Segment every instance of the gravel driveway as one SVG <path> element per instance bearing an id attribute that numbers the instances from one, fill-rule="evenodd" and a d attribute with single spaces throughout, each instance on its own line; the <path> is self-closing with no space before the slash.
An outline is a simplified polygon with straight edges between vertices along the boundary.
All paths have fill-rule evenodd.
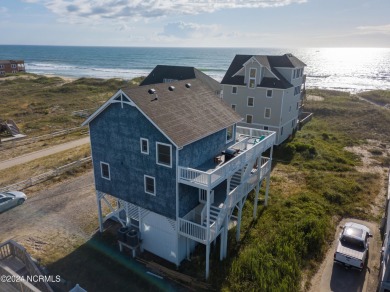
<path id="1" fill-rule="evenodd" d="M 67 253 L 90 238 L 97 228 L 98 224 L 95 192 L 92 172 L 90 171 L 83 175 L 58 184 L 42 191 L 31 193 L 27 190 L 25 192 L 28 198 L 24 204 L 0 214 L 0 243 L 9 239 L 13 239 L 22 244 L 35 258 L 51 261 Z"/>

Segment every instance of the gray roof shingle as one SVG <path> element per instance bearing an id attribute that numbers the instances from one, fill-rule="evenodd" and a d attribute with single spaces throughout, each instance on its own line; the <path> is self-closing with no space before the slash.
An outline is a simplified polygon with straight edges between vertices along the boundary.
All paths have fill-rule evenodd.
<path id="1" fill-rule="evenodd" d="M 291 68 L 300 68 L 307 65 L 301 61 L 297 58 L 291 54 L 285 54 L 280 56 L 252 55 L 236 55 L 229 67 L 226 73 L 221 82 L 221 84 L 238 85 L 244 85 L 244 76 L 238 75 L 234 76 L 243 66 L 247 61 L 253 57 L 263 66 L 273 73 L 278 78 L 267 77 L 263 78 L 260 87 L 275 88 L 285 89 L 294 86 L 289 82 L 277 71 L 276 67 Z"/>
<path id="2" fill-rule="evenodd" d="M 189 80 L 141 86 L 122 90 L 140 109 L 143 113 L 157 125 L 178 147 L 182 147 L 193 142 L 223 129 L 242 120 L 242 118 L 228 106 L 223 103 L 207 85 L 196 79 L 189 79 Z M 155 94 L 149 94 L 148 91 L 151 87 L 156 90 Z M 168 90 L 169 85 L 176 88 L 172 91 Z M 190 83 L 191 87 L 187 88 L 185 83 Z M 155 100 L 156 95 L 159 97 Z"/>

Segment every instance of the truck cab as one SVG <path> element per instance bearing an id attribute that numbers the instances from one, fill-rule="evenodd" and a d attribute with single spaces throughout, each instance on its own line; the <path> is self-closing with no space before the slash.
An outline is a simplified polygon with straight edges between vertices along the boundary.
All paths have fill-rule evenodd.
<path id="1" fill-rule="evenodd" d="M 342 230 L 339 236 L 339 239 L 336 251 L 334 255 L 334 262 L 341 264 L 347 268 L 352 268 L 362 270 L 368 256 L 369 242 L 369 238 L 372 237 L 371 233 L 369 228 L 361 224 L 356 223 L 352 222 L 348 222 L 342 227 Z"/>

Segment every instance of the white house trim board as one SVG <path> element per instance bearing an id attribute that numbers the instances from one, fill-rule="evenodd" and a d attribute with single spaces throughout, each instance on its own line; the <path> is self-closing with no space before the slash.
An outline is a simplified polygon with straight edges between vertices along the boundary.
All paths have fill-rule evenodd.
<path id="1" fill-rule="evenodd" d="M 156 182 L 155 177 L 150 176 L 148 175 L 144 175 L 144 189 L 145 193 L 155 196 L 156 196 Z M 147 188 L 147 179 L 152 179 L 153 181 L 153 192 L 148 191 Z"/>
<path id="2" fill-rule="evenodd" d="M 110 170 L 110 166 L 109 163 L 104 162 L 100 161 L 100 168 L 101 174 L 101 178 L 108 180 L 111 180 Z M 108 177 L 104 176 L 103 173 L 103 165 L 107 166 L 108 168 Z"/>
<path id="3" fill-rule="evenodd" d="M 120 93 L 130 101 L 130 105 L 135 107 L 155 128 L 159 131 L 176 147 L 178 147 L 170 138 L 169 136 L 165 134 L 165 132 L 160 129 L 138 106 L 132 101 L 130 97 L 129 97 L 121 90 L 120 90 L 104 104 L 94 113 L 85 121 L 82 123 L 82 127 L 88 124 L 95 118 L 112 103 L 118 95 Z M 115 102 L 119 102 L 121 101 L 117 101 Z"/>
<path id="4" fill-rule="evenodd" d="M 82 124 L 82 126 L 84 126 L 88 124 L 103 111 L 107 108 L 110 104 L 118 102 L 120 103 L 122 102 L 127 104 L 131 106 L 135 106 L 134 102 L 132 102 L 130 98 L 121 90 L 119 90 L 107 101 L 97 110 L 85 121 Z M 128 101 L 129 102 L 117 101 L 116 100 L 119 96 L 123 101 L 123 95 Z"/>
<path id="5" fill-rule="evenodd" d="M 141 153 L 144 154 L 149 154 L 149 140 L 145 138 L 140 138 L 140 145 Z M 143 151 L 143 141 L 146 141 L 147 145 L 147 151 Z"/>
<path id="6" fill-rule="evenodd" d="M 164 143 L 158 142 L 156 142 L 156 164 L 167 167 L 172 168 L 172 145 Z M 159 163 L 158 150 L 158 145 L 162 145 L 167 146 L 170 148 L 170 164 L 168 165 L 163 163 Z"/>

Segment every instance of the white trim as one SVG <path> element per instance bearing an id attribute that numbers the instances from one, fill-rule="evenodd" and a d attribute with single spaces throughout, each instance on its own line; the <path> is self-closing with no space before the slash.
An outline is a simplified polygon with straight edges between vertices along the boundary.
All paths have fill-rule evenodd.
<path id="1" fill-rule="evenodd" d="M 173 145 L 164 143 L 158 142 L 156 142 L 156 164 L 167 167 L 172 168 L 172 146 Z M 170 149 L 170 163 L 169 165 L 162 163 L 159 162 L 158 157 L 158 147 L 159 143 L 161 145 L 168 146 Z"/>
<path id="2" fill-rule="evenodd" d="M 245 121 L 247 124 L 252 124 L 253 122 L 253 115 L 248 115 L 247 113 Z M 252 117 L 251 118 L 251 123 L 248 122 L 248 116 Z"/>
<path id="3" fill-rule="evenodd" d="M 102 178 L 107 180 L 111 180 L 110 170 L 110 166 L 109 163 L 104 162 L 100 161 L 101 179 Z M 107 165 L 108 167 L 108 177 L 105 177 L 103 174 L 103 169 L 102 165 Z"/>
<path id="4" fill-rule="evenodd" d="M 149 154 L 149 140 L 146 138 L 140 138 L 140 149 L 142 154 Z M 143 147 L 142 142 L 145 141 L 146 141 L 147 145 L 147 149 L 146 153 L 144 150 L 143 152 Z"/>
<path id="5" fill-rule="evenodd" d="M 254 101 L 255 101 L 254 97 L 248 96 L 247 99 L 247 106 L 250 107 L 254 107 Z M 252 105 L 249 105 L 249 99 L 252 99 Z"/>
<path id="6" fill-rule="evenodd" d="M 271 108 L 266 107 L 264 111 L 264 118 L 267 119 L 271 119 Z M 266 116 L 267 110 L 268 108 L 269 112 L 269 116 L 268 117 Z"/>
<path id="7" fill-rule="evenodd" d="M 247 88 L 254 89 L 257 87 L 257 68 L 249 67 L 248 83 L 247 85 L 249 87 Z M 255 76 L 253 77 L 251 77 L 251 70 L 254 69 L 255 71 Z M 252 87 L 249 85 L 251 84 L 251 80 L 253 80 L 254 78 L 254 86 Z"/>
<path id="8" fill-rule="evenodd" d="M 145 193 L 155 196 L 156 196 L 156 184 L 155 177 L 150 176 L 148 175 L 144 175 L 144 189 Z M 146 178 L 149 178 L 153 180 L 154 193 L 153 191 L 153 193 L 148 191 L 146 187 L 147 186 L 146 182 Z"/>
<path id="9" fill-rule="evenodd" d="M 143 111 L 121 90 L 120 90 L 113 96 L 85 121 L 83 122 L 81 126 L 84 126 L 88 124 L 97 116 L 103 111 L 112 103 L 120 102 L 122 101 L 115 101 L 115 97 L 116 98 L 121 94 L 127 99 L 128 99 L 129 103 L 125 102 L 122 102 L 128 104 L 138 109 L 145 118 L 159 131 L 174 145 L 178 147 L 170 138 L 170 137 L 163 132 Z"/>
<path id="10" fill-rule="evenodd" d="M 84 126 L 88 124 L 103 111 L 111 104 L 114 103 L 125 103 L 131 106 L 135 106 L 135 105 L 127 95 L 120 89 L 107 101 L 97 110 L 85 121 L 83 122 L 81 126 Z M 123 95 L 128 101 L 129 102 L 118 101 L 114 100 L 117 98 L 122 95 L 121 99 L 122 98 L 123 100 Z"/>

